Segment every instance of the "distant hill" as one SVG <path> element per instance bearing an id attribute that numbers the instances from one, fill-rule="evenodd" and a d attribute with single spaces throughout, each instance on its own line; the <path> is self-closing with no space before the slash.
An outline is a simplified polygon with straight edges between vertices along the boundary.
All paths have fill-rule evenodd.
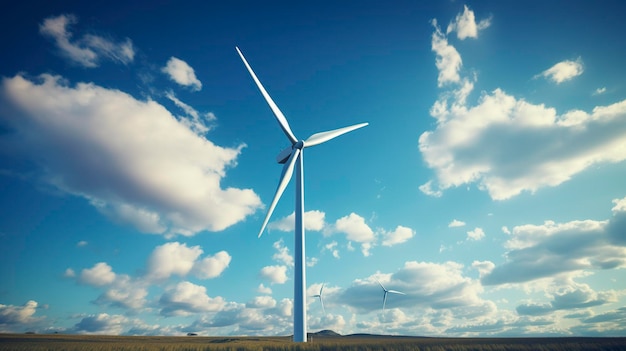
<path id="1" fill-rule="evenodd" d="M 309 336 L 318 337 L 341 337 L 342 335 L 331 330 L 321 330 L 321 331 L 314 333 L 308 333 Z"/>

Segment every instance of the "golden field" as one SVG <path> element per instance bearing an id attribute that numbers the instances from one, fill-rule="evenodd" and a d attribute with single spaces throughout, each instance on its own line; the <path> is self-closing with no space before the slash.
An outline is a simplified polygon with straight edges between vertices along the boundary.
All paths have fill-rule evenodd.
<path id="1" fill-rule="evenodd" d="M 44 334 L 0 334 L 0 351 L 77 351 L 81 350 L 106 351 L 241 351 L 247 350 L 268 351 L 299 351 L 338 350 L 347 351 L 356 350 L 361 351 L 378 350 L 382 351 L 409 350 L 438 351 L 448 350 L 452 351 L 475 350 L 563 350 L 573 351 L 602 350 L 626 350 L 626 338 L 589 338 L 585 337 L 545 338 L 444 338 L 360 335 L 336 336 L 322 336 L 313 334 L 308 343 L 292 343 L 290 337 L 215 337 L 193 336 L 116 336 Z"/>

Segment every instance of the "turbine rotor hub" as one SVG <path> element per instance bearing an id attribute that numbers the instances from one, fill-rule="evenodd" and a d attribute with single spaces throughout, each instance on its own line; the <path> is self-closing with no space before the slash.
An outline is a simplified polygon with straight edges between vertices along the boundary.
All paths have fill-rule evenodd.
<path id="1" fill-rule="evenodd" d="M 304 146 L 304 141 L 302 140 L 300 140 L 294 144 L 293 147 L 294 149 L 298 149 L 302 150 Z"/>

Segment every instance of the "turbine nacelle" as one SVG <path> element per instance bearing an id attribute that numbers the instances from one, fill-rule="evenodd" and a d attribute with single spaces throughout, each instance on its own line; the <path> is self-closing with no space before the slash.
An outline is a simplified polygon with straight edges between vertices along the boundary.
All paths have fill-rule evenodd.
<path id="1" fill-rule="evenodd" d="M 291 146 L 289 146 L 281 151 L 277 156 L 276 159 L 279 164 L 285 164 L 295 149 L 297 149 L 302 150 L 305 146 L 304 141 L 300 140 L 295 143 Z"/>

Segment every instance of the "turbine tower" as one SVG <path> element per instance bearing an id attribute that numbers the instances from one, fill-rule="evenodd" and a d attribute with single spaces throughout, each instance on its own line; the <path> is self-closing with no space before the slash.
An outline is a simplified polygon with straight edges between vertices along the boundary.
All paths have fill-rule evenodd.
<path id="1" fill-rule="evenodd" d="M 314 134 L 304 141 L 295 137 L 285 117 L 263 86 L 238 47 L 235 48 L 261 93 L 270 107 L 282 130 L 288 139 L 291 145 L 279 153 L 277 160 L 279 164 L 284 164 L 280 180 L 275 194 L 258 235 L 261 236 L 274 210 L 277 203 L 288 184 L 293 174 L 294 168 L 296 168 L 295 234 L 294 301 L 294 332 L 293 341 L 298 342 L 307 342 L 306 311 L 306 300 L 305 243 L 303 219 L 304 211 L 303 157 L 303 149 L 317 145 L 359 128 L 366 126 L 369 123 L 364 123 L 329 131 Z"/>
<path id="2" fill-rule="evenodd" d="M 313 295 L 313 297 L 318 297 L 321 304 L 323 311 L 324 315 L 326 315 L 323 299 L 323 293 L 324 283 L 323 283 L 320 289 L 319 294 Z"/>
<path id="3" fill-rule="evenodd" d="M 378 284 L 380 285 L 384 292 L 382 309 L 383 317 L 384 317 L 385 306 L 388 293 L 406 295 L 405 293 L 395 290 L 389 290 L 384 287 L 381 282 L 377 280 Z"/>

